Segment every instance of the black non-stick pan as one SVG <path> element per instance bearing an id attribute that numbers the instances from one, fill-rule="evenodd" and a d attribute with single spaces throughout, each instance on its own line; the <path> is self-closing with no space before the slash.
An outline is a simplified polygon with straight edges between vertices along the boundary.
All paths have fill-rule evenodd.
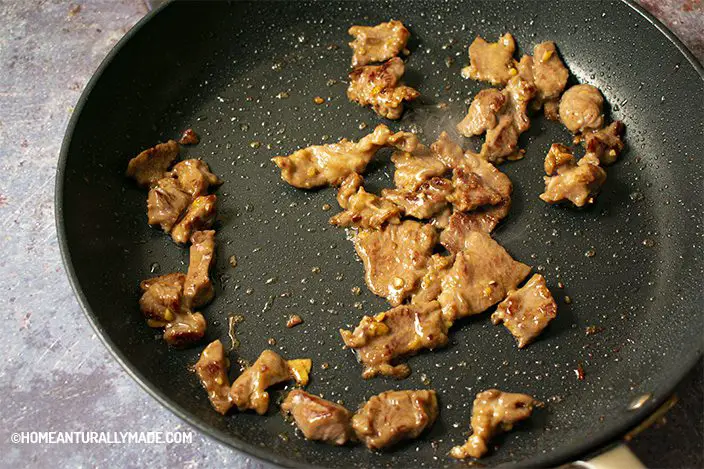
<path id="1" fill-rule="evenodd" d="M 545 1 L 263 2 L 180 2 L 166 5 L 130 31 L 100 67 L 77 106 L 63 145 L 57 180 L 57 221 L 66 267 L 78 297 L 98 333 L 129 373 L 166 407 L 215 438 L 265 460 L 292 467 L 454 467 L 463 465 L 447 457 L 448 450 L 467 436 L 473 395 L 490 387 L 530 393 L 547 404 L 531 420 L 499 440 L 500 447 L 482 461 L 489 465 L 557 465 L 615 441 L 657 409 L 702 353 L 703 118 L 704 86 L 701 66 L 668 31 L 634 5 L 617 1 Z M 349 70 L 348 26 L 375 23 L 391 18 L 401 19 L 412 32 L 405 80 L 424 95 L 391 127 L 414 130 L 428 145 L 465 115 L 466 100 L 486 85 L 460 77 L 460 68 L 468 64 L 467 47 L 477 34 L 491 40 L 508 31 L 514 34 L 522 53 L 543 40 L 555 40 L 575 82 L 589 82 L 603 90 L 611 117 L 625 122 L 628 149 L 608 173 L 608 180 L 595 205 L 583 211 L 541 203 L 543 157 L 552 142 L 570 143 L 571 137 L 561 125 L 536 116 L 521 142 L 527 157 L 501 167 L 515 183 L 511 214 L 494 235 L 513 255 L 545 276 L 559 304 L 559 315 L 536 343 L 520 351 L 503 326 L 492 326 L 486 313 L 455 325 L 448 348 L 409 359 L 413 374 L 403 381 L 380 378 L 365 381 L 352 353 L 342 349 L 338 329 L 354 326 L 363 315 L 388 310 L 388 305 L 365 289 L 362 268 L 344 231 L 327 224 L 337 209 L 334 190 L 301 191 L 284 184 L 270 158 L 308 145 L 362 137 L 381 120 L 372 112 L 347 101 L 344 81 Z M 314 363 L 309 390 L 354 408 L 370 396 L 388 389 L 433 388 L 438 392 L 442 415 L 427 435 L 383 453 L 371 453 L 361 446 L 337 448 L 304 440 L 278 414 L 277 404 L 263 417 L 248 412 L 222 416 L 214 412 L 190 367 L 207 341 L 219 338 L 229 347 L 228 316 L 244 315 L 235 332 L 241 344 L 230 356 L 252 361 L 267 347 L 288 358 L 311 357 Z M 203 311 L 209 322 L 206 342 L 184 350 L 170 349 L 145 322 L 137 307 L 140 279 L 186 268 L 188 251 L 146 224 L 146 194 L 123 176 L 128 160 L 141 150 L 177 135 L 190 126 L 202 136 L 200 145 L 185 148 L 183 157 L 202 157 L 226 182 L 219 190 L 216 300 Z M 371 189 L 391 185 L 389 154 L 382 150 L 368 174 Z M 303 325 L 287 330 L 286 319 L 295 312 L 304 319 Z M 462 139 L 465 148 L 476 148 L 480 140 Z M 237 256 L 236 269 L 227 259 Z"/>

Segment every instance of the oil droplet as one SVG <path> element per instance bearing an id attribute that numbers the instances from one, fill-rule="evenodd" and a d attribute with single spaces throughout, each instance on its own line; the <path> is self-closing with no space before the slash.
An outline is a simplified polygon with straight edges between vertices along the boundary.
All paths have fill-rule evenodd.
<path id="1" fill-rule="evenodd" d="M 276 98 L 281 99 L 288 99 L 290 95 L 289 94 L 288 92 L 284 91 L 282 91 L 276 95 Z"/>
<path id="2" fill-rule="evenodd" d="M 158 271 L 160 269 L 160 265 L 157 263 L 155 262 L 151 264 L 150 269 L 150 273 L 154 273 Z"/>

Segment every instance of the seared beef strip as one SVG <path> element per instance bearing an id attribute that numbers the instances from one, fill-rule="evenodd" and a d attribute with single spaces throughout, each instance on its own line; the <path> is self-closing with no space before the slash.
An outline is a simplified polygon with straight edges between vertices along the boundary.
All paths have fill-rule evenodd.
<path id="1" fill-rule="evenodd" d="M 482 90 L 475 96 L 469 108 L 467 115 L 457 126 L 459 133 L 467 137 L 482 135 L 489 129 L 496 127 L 498 124 L 498 114 L 503 107 L 506 99 L 505 95 L 497 89 L 492 88 Z"/>
<path id="2" fill-rule="evenodd" d="M 510 291 L 507 297 L 497 307 L 491 318 L 493 325 L 503 322 L 506 327 L 517 340 L 519 348 L 523 348 L 534 340 L 557 314 L 557 306 L 546 284 L 545 279 L 541 274 L 534 274 L 524 286 L 516 291 Z"/>
<path id="3" fill-rule="evenodd" d="M 387 146 L 393 146 L 404 151 L 413 151 L 418 143 L 416 135 L 406 132 L 400 132 L 392 134 L 387 126 L 380 124 L 374 131 L 357 142 L 352 142 L 344 138 L 338 143 L 326 145 L 318 145 L 298 150 L 289 156 L 279 156 L 271 159 L 281 170 L 281 176 L 283 180 L 295 187 L 308 189 L 330 185 L 339 185 L 350 173 L 362 173 L 378 149 Z"/>
<path id="4" fill-rule="evenodd" d="M 452 448 L 450 455 L 455 458 L 462 459 L 469 457 L 479 458 L 488 452 L 488 443 L 498 432 L 511 430 L 514 424 L 531 416 L 534 406 L 538 403 L 530 396 L 525 394 L 507 393 L 495 389 L 491 389 L 477 394 L 474 401 L 471 420 L 472 434 L 464 445 Z"/>
<path id="5" fill-rule="evenodd" d="M 403 440 L 416 438 L 426 429 L 432 426 L 438 415 L 438 405 L 435 390 L 406 390 L 404 391 L 388 391 L 372 397 L 364 405 L 353 417 L 352 426 L 358 438 L 369 448 L 375 450 L 390 446 Z"/>
<path id="6" fill-rule="evenodd" d="M 416 289 L 419 281 L 425 273 L 427 262 L 437 241 L 437 233 L 431 225 L 423 224 L 416 221 L 407 220 L 397 224 L 390 224 L 380 230 L 361 230 L 354 238 L 355 248 L 365 267 L 365 280 L 370 290 L 377 295 L 384 297 L 394 306 L 398 305 Z"/>
<path id="7" fill-rule="evenodd" d="M 163 177 L 157 181 L 156 185 L 149 190 L 147 201 L 147 207 L 148 223 L 151 225 L 158 225 L 168 234 L 191 202 L 191 196 L 182 189 L 176 180 L 169 177 Z"/>
<path id="8" fill-rule="evenodd" d="M 191 240 L 189 266 L 185 280 L 184 289 L 184 304 L 186 308 L 191 309 L 202 306 L 210 302 L 214 296 L 214 289 L 209 274 L 215 260 L 215 231 L 211 230 L 205 231 L 197 231 L 192 235 Z"/>
<path id="9" fill-rule="evenodd" d="M 397 189 L 412 191 L 416 189 L 423 183 L 434 177 L 439 177 L 444 175 L 448 171 L 448 167 L 440 160 L 436 154 L 425 146 L 419 144 L 413 152 L 408 152 L 398 151 L 393 153 L 391 159 L 395 166 L 394 178 L 394 182 Z"/>
<path id="10" fill-rule="evenodd" d="M 377 229 L 386 223 L 393 224 L 399 223 L 401 210 L 393 203 L 372 193 L 366 192 L 362 186 L 363 180 L 358 174 L 352 173 L 342 183 L 337 196 L 338 201 L 345 210 L 330 218 L 330 223 L 335 226 L 344 227 L 370 228 Z"/>
<path id="11" fill-rule="evenodd" d="M 515 41 L 511 34 L 507 33 L 495 43 L 488 43 L 478 35 L 469 47 L 470 66 L 462 70 L 462 75 L 476 80 L 487 81 L 494 85 L 505 85 L 516 72 L 516 63 L 513 58 L 513 54 L 515 50 Z"/>
<path id="12" fill-rule="evenodd" d="M 584 139 L 584 144 L 587 154 L 595 155 L 599 160 L 601 165 L 608 165 L 613 164 L 624 147 L 621 137 L 624 127 L 622 121 L 615 121 L 605 128 L 585 134 Z"/>
<path id="13" fill-rule="evenodd" d="M 457 253 L 464 249 L 467 236 L 474 231 L 478 231 L 486 233 L 491 233 L 501 220 L 508 212 L 508 205 L 499 205 L 478 210 L 471 212 L 455 212 L 449 217 L 447 226 L 441 233 L 439 238 L 442 245 L 451 253 Z"/>
<path id="14" fill-rule="evenodd" d="M 173 228 L 171 232 L 172 239 L 177 243 L 182 244 L 186 244 L 190 239 L 194 232 L 207 229 L 211 227 L 216 217 L 216 207 L 217 195 L 198 196 L 192 201 L 183 217 Z"/>
<path id="15" fill-rule="evenodd" d="M 434 254 L 428 262 L 427 270 L 420 283 L 420 287 L 412 297 L 411 303 L 415 305 L 423 305 L 430 302 L 435 302 L 442 291 L 441 282 L 443 278 L 454 263 L 455 258 L 454 254 L 448 255 Z"/>
<path id="16" fill-rule="evenodd" d="M 442 291 L 437 299 L 441 303 L 444 320 L 450 324 L 459 318 L 480 313 L 504 299 L 508 291 L 516 289 L 518 285 L 530 272 L 530 267 L 513 259 L 508 252 L 488 235 L 479 231 L 472 231 L 466 235 L 463 250 L 456 254 L 455 262 L 441 281 Z"/>
<path id="17" fill-rule="evenodd" d="M 439 303 L 432 302 L 418 305 L 401 305 L 373 317 L 365 315 L 354 331 L 339 330 L 345 345 L 355 350 L 358 358 L 364 367 L 362 377 L 366 379 L 372 378 L 380 374 L 401 379 L 406 377 L 411 373 L 408 364 L 395 364 L 399 358 L 416 354 L 420 350 L 427 349 L 431 350 L 445 346 L 448 340 L 447 327 L 443 320 Z"/>
<path id="18" fill-rule="evenodd" d="M 569 72 L 557 53 L 556 47 L 554 41 L 545 41 L 535 46 L 532 61 L 532 74 L 537 93 L 532 106 L 537 109 L 544 105 L 546 109 L 545 113 L 548 118 L 555 118 L 554 110 L 567 83 Z"/>
<path id="19" fill-rule="evenodd" d="M 452 203 L 455 211 L 470 211 L 486 205 L 497 205 L 503 202 L 503 197 L 488 184 L 483 179 L 480 175 L 472 171 L 469 165 L 454 168 L 452 183 L 454 189 L 452 193 L 448 196 L 447 200 Z"/>
<path id="20" fill-rule="evenodd" d="M 172 273 L 145 280 L 140 283 L 140 287 L 143 293 L 139 301 L 140 309 L 147 319 L 148 322 L 151 327 L 162 327 L 175 318 L 176 314 L 180 311 L 185 275 L 181 273 Z"/>
<path id="21" fill-rule="evenodd" d="M 390 201 L 402 210 L 406 216 L 422 219 L 430 218 L 439 213 L 448 205 L 448 199 L 456 192 L 460 197 L 463 191 L 459 191 L 453 187 L 453 182 L 447 179 L 439 177 L 434 177 L 422 183 L 419 187 L 414 190 L 400 189 L 386 189 L 382 190 L 382 197 Z"/>
<path id="22" fill-rule="evenodd" d="M 420 97 L 420 92 L 399 82 L 405 71 L 405 66 L 402 59 L 395 57 L 380 65 L 368 65 L 354 69 L 349 75 L 350 84 L 347 90 L 347 95 L 350 100 L 364 106 L 370 106 L 379 116 L 393 120 L 401 118 L 404 107 L 404 101 L 412 101 Z"/>
<path id="23" fill-rule="evenodd" d="M 210 170 L 208 165 L 204 161 L 197 159 L 189 159 L 177 163 L 171 170 L 170 175 L 178 180 L 179 187 L 184 191 L 188 193 L 191 197 L 195 197 L 207 194 L 209 188 L 221 185 L 222 181 L 214 174 Z"/>
<path id="24" fill-rule="evenodd" d="M 593 203 L 594 198 L 606 179 L 606 173 L 599 165 L 598 156 L 588 153 L 576 163 L 571 151 L 568 147 L 558 144 L 553 144 L 545 159 L 545 170 L 548 175 L 544 177 L 545 183 L 545 191 L 539 196 L 542 200 L 551 204 L 568 200 L 578 207 Z"/>
<path id="25" fill-rule="evenodd" d="M 460 146 L 444 131 L 443 131 L 436 142 L 431 145 L 431 150 L 438 160 L 439 160 L 448 168 L 455 168 L 464 162 L 464 152 Z"/>
<path id="26" fill-rule="evenodd" d="M 156 146 L 143 151 L 138 155 L 129 161 L 126 175 L 136 180 L 137 184 L 143 187 L 149 187 L 155 184 L 158 180 L 162 178 L 167 169 L 179 154 L 180 148 L 177 142 L 172 139 L 167 142 L 158 144 Z"/>
<path id="27" fill-rule="evenodd" d="M 181 309 L 176 315 L 174 320 L 169 322 L 165 327 L 163 337 L 166 342 L 170 345 L 178 347 L 189 345 L 202 339 L 206 330 L 206 321 L 200 312 L 192 313 Z"/>
<path id="28" fill-rule="evenodd" d="M 290 379 L 291 377 L 287 362 L 278 354 L 270 350 L 264 350 L 251 367 L 245 369 L 242 373 L 234 382 L 230 390 L 230 398 L 232 402 L 240 411 L 252 409 L 262 416 L 268 409 L 270 398 L 266 389 L 271 386 Z"/>
<path id="29" fill-rule="evenodd" d="M 409 32 L 400 21 L 392 20 L 372 27 L 368 26 L 352 26 L 347 32 L 356 39 L 348 44 L 353 50 L 352 66 L 355 67 L 375 62 L 382 62 L 396 56 L 404 50 L 410 36 Z"/>
<path id="30" fill-rule="evenodd" d="M 596 87 L 586 84 L 581 84 L 570 87 L 562 96 L 559 106 L 559 115 L 562 122 L 571 132 L 577 134 L 592 130 L 597 130 L 603 127 L 604 123 L 603 107 L 604 99 L 601 93 Z"/>
<path id="31" fill-rule="evenodd" d="M 223 346 L 219 339 L 212 342 L 203 350 L 199 359 L 195 366 L 195 371 L 208 395 L 211 404 L 216 411 L 223 415 L 227 413 L 232 406 L 229 395 L 230 388 L 230 384 L 227 372 L 229 361 L 226 357 Z"/>
<path id="32" fill-rule="evenodd" d="M 291 414 L 297 426 L 307 439 L 321 441 L 334 445 L 343 445 L 355 438 L 351 423 L 352 414 L 344 407 L 311 394 L 299 389 L 294 389 L 287 396 L 281 405 L 281 410 L 286 414 Z"/>

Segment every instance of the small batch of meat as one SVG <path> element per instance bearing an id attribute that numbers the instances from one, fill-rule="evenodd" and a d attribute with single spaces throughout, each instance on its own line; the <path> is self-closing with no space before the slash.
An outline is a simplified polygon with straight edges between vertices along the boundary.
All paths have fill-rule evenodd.
<path id="1" fill-rule="evenodd" d="M 525 55 L 517 62 L 513 56 L 516 48 L 514 37 L 508 33 L 492 44 L 478 36 L 469 47 L 470 65 L 462 71 L 463 76 L 501 87 L 481 90 L 473 99 L 466 116 L 457 126 L 457 130 L 466 137 L 487 134 L 479 155 L 495 164 L 523 158 L 524 150 L 518 148 L 519 135 L 530 128 L 529 111 L 543 110 L 548 119 L 561 121 L 575 136 L 575 141 L 584 143 L 585 155 L 577 161 L 570 148 L 560 144 L 553 144 L 545 159 L 545 190 L 539 197 L 549 204 L 568 201 L 578 207 L 592 203 L 606 179 L 606 173 L 602 167 L 614 163 L 624 146 L 621 137 L 623 125 L 619 120 L 606 127 L 603 109 L 604 99 L 597 87 L 587 84 L 574 85 L 565 91 L 569 72 L 557 53 L 556 45 L 551 41 L 541 42 L 534 47 L 533 56 Z"/>
<path id="2" fill-rule="evenodd" d="M 208 192 L 222 184 L 221 180 L 209 170 L 207 163 L 198 159 L 190 159 L 178 162 L 172 167 L 180 152 L 180 144 L 198 144 L 198 137 L 192 129 L 188 129 L 178 142 L 170 140 L 143 151 L 128 162 L 127 176 L 133 178 L 139 186 L 148 189 L 147 208 L 148 224 L 157 226 L 170 235 L 176 243 L 184 245 L 190 242 L 189 265 L 186 274 L 175 272 L 145 280 L 140 283 L 142 294 L 138 304 L 150 327 L 164 328 L 163 338 L 169 345 L 184 346 L 199 341 L 205 335 L 206 323 L 203 315 L 196 310 L 212 301 L 214 294 L 210 273 L 215 258 L 215 231 L 210 230 L 215 219 L 217 196 Z"/>
<path id="3" fill-rule="evenodd" d="M 409 55 L 406 45 L 411 34 L 400 21 L 393 20 L 374 26 L 352 26 L 348 32 L 355 39 L 348 44 L 353 49 L 352 65 L 353 69 L 349 74 L 348 98 L 362 106 L 371 107 L 379 116 L 392 120 L 399 119 L 403 113 L 404 103 L 417 99 L 421 94 L 414 88 L 404 85 L 401 80 L 405 71 L 405 64 L 398 54 Z"/>

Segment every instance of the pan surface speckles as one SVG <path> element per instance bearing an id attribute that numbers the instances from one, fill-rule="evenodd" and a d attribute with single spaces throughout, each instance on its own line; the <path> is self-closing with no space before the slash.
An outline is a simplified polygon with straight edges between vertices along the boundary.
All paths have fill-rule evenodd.
<path id="1" fill-rule="evenodd" d="M 505 438 L 484 462 L 495 465 L 557 463 L 612 439 L 650 412 L 701 353 L 702 305 L 702 190 L 702 78 L 675 46 L 625 3 L 592 2 L 589 9 L 575 8 L 575 2 L 524 2 L 262 3 L 177 3 L 167 6 L 127 40 L 89 90 L 67 136 L 58 192 L 60 230 L 73 282 L 96 327 L 136 376 L 175 411 L 231 445 L 284 465 L 339 467 L 441 467 L 457 465 L 445 454 L 466 435 L 473 394 L 489 387 L 529 393 L 549 405 Z M 561 126 L 537 117 L 521 142 L 527 153 L 524 160 L 502 166 L 514 183 L 514 206 L 495 236 L 517 258 L 544 274 L 559 304 L 559 315 L 537 342 L 520 352 L 504 328 L 491 326 L 487 313 L 456 325 L 448 348 L 409 359 L 414 373 L 406 381 L 360 380 L 361 369 L 350 352 L 342 350 L 338 329 L 355 326 L 362 314 L 382 311 L 388 306 L 365 289 L 362 269 L 344 232 L 326 224 L 337 208 L 334 190 L 300 191 L 284 185 L 269 158 L 312 144 L 361 137 L 380 121 L 372 112 L 347 101 L 344 85 L 351 55 L 346 31 L 350 24 L 372 24 L 390 18 L 401 19 L 412 32 L 405 80 L 423 94 L 393 127 L 414 130 L 428 144 L 463 117 L 468 99 L 485 85 L 460 78 L 460 68 L 467 64 L 467 47 L 476 34 L 492 39 L 510 30 L 524 52 L 541 40 L 554 40 L 572 73 L 571 82 L 588 82 L 600 87 L 611 106 L 611 117 L 625 121 L 628 149 L 617 164 L 609 168 L 607 182 L 594 207 L 579 211 L 542 204 L 542 159 L 552 142 L 569 142 L 570 137 Z M 431 387 L 439 391 L 441 417 L 427 436 L 380 455 L 361 448 L 335 448 L 303 440 L 271 409 L 268 417 L 237 413 L 224 418 L 213 411 L 189 367 L 201 349 L 169 350 L 145 324 L 137 309 L 138 283 L 144 277 L 187 268 L 187 251 L 146 225 L 145 194 L 123 177 L 126 163 L 137 151 L 177 135 L 189 126 L 201 135 L 201 144 L 183 150 L 186 157 L 203 157 L 226 182 L 219 190 L 218 257 L 215 273 L 217 297 L 203 312 L 210 323 L 207 339 L 221 338 L 227 344 L 228 315 L 242 314 L 236 335 L 242 345 L 230 356 L 253 360 L 268 346 L 290 358 L 311 357 L 314 364 L 309 390 L 354 407 L 382 390 Z M 370 188 L 377 190 L 392 183 L 388 151 L 384 150 L 370 167 Z M 647 392 L 655 397 L 638 411 L 626 410 L 630 401 Z M 285 324 L 290 314 L 299 314 L 305 322 L 290 330 Z M 599 334 L 586 335 L 586 326 L 604 328 Z M 480 140 L 464 139 L 464 147 L 476 146 Z M 576 379 L 578 365 L 584 369 L 585 380 Z M 237 257 L 236 269 L 229 264 L 231 254 Z"/>

